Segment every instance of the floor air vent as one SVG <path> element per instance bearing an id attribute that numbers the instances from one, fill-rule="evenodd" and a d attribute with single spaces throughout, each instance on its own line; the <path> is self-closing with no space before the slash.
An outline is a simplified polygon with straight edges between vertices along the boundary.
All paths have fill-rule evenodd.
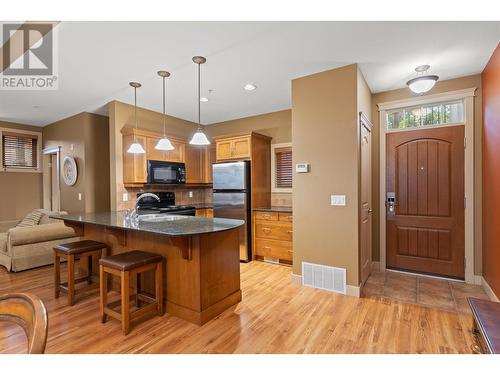
<path id="1" fill-rule="evenodd" d="M 346 294 L 346 269 L 315 264 L 304 262 L 302 262 L 302 274 L 303 278 L 302 282 L 304 286 L 307 286 L 322 289 L 339 293 Z"/>

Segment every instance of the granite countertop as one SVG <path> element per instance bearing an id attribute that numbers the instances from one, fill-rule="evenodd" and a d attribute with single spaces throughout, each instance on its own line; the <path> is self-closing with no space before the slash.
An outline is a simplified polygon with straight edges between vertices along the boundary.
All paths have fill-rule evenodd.
<path id="1" fill-rule="evenodd" d="M 284 206 L 272 206 L 270 207 L 254 208 L 254 211 L 274 212 L 282 212 L 291 213 L 293 212 L 292 207 Z"/>
<path id="2" fill-rule="evenodd" d="M 59 216 L 51 216 L 51 218 L 73 222 L 93 224 L 127 230 L 143 232 L 147 232 L 176 237 L 206 234 L 225 231 L 235 229 L 245 224 L 243 220 L 189 216 L 173 215 L 165 214 L 160 216 L 174 218 L 177 220 L 165 221 L 140 221 L 137 226 L 124 221 L 125 211 L 111 211 L 113 212 L 72 214 Z"/>

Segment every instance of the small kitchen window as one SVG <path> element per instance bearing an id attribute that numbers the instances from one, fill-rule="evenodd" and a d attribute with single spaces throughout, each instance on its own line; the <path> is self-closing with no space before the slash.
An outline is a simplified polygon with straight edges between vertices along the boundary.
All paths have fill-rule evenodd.
<path id="1" fill-rule="evenodd" d="M 39 149 L 41 145 L 39 143 L 39 137 L 37 133 L 1 131 L 1 139 L 2 169 L 4 170 L 39 171 Z"/>
<path id="2" fill-rule="evenodd" d="M 291 143 L 285 144 L 272 144 L 272 166 L 271 170 L 272 174 L 272 192 L 292 192 L 292 176 L 293 172 L 292 159 L 292 151 Z"/>
<path id="3" fill-rule="evenodd" d="M 386 111 L 386 127 L 388 131 L 436 126 L 442 125 L 461 124 L 465 122 L 465 117 L 464 102 L 461 100 L 448 102 L 434 103 L 424 105 L 393 109 Z"/>

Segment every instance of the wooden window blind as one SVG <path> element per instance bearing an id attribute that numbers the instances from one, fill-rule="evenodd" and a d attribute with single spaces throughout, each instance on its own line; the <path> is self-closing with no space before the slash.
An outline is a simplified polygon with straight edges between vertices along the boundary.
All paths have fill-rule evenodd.
<path id="1" fill-rule="evenodd" d="M 292 170 L 293 172 L 292 163 L 292 147 L 283 147 L 281 148 L 275 148 L 275 158 L 276 162 L 275 169 L 276 170 L 275 177 L 275 186 L 278 188 L 292 188 Z"/>
<path id="2" fill-rule="evenodd" d="M 38 137 L 35 135 L 20 133 L 2 132 L 2 162 L 4 168 L 35 169 L 37 169 L 37 147 Z"/>

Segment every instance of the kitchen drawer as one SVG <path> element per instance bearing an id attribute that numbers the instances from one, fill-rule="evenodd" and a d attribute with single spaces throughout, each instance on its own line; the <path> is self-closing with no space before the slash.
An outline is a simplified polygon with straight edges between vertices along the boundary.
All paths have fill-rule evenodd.
<path id="1" fill-rule="evenodd" d="M 272 212 L 256 211 L 255 214 L 255 219 L 257 220 L 261 220 L 278 221 L 279 217 L 279 214 L 276 212 Z"/>
<path id="2" fill-rule="evenodd" d="M 213 209 L 211 208 L 207 208 L 206 211 L 206 217 L 213 218 Z"/>
<path id="3" fill-rule="evenodd" d="M 293 232 L 291 223 L 280 222 L 264 221 L 256 221 L 255 226 L 255 234 L 256 238 L 273 239 L 277 240 L 292 241 L 293 237 Z"/>
<path id="4" fill-rule="evenodd" d="M 292 213 L 280 212 L 279 213 L 279 221 L 292 222 L 293 220 L 293 215 Z"/>
<path id="5" fill-rule="evenodd" d="M 292 261 L 293 256 L 292 243 L 289 241 L 283 241 L 263 239 L 256 239 L 255 246 L 255 254 L 261 256 L 271 258 L 277 258 L 281 260 L 285 260 Z"/>

